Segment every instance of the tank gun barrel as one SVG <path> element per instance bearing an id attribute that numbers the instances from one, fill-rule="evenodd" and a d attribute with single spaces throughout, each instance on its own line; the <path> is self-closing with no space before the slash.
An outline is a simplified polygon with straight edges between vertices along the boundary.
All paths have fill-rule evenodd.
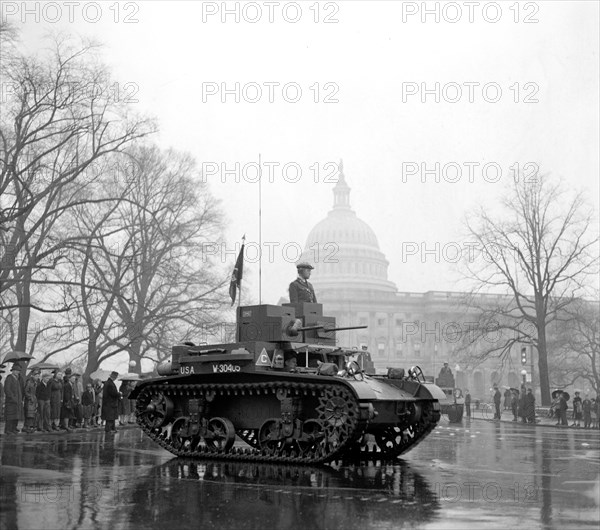
<path id="1" fill-rule="evenodd" d="M 297 331 L 317 330 L 322 329 L 326 332 L 346 330 L 357 329 L 364 329 L 369 326 L 353 326 L 343 327 L 329 328 L 324 325 L 316 325 L 314 326 L 309 326 L 298 328 L 297 327 Z"/>

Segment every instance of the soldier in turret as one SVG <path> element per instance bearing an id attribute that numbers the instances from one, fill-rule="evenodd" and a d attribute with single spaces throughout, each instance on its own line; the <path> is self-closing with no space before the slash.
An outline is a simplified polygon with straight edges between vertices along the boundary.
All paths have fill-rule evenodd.
<path id="1" fill-rule="evenodd" d="M 317 299 L 312 285 L 308 280 L 314 267 L 308 263 L 302 262 L 297 264 L 298 275 L 297 279 L 290 283 L 289 288 L 290 303 L 301 303 L 305 302 L 310 303 L 317 303 Z"/>

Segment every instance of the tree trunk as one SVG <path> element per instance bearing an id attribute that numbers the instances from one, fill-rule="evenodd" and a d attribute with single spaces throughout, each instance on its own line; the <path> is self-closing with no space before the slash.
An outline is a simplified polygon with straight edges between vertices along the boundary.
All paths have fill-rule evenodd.
<path id="1" fill-rule="evenodd" d="M 549 375 L 547 353 L 546 328 L 544 324 L 538 327 L 538 358 L 539 380 L 541 394 L 542 406 L 549 406 L 551 403 L 551 398 L 549 382 Z"/>

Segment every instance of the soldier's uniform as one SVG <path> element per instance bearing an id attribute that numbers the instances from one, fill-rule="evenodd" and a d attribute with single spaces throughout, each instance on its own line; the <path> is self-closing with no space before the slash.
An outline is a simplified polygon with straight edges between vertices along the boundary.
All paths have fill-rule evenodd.
<path id="1" fill-rule="evenodd" d="M 316 303 L 317 299 L 312 284 L 300 276 L 297 279 L 290 283 L 289 288 L 290 303 L 301 303 L 305 302 L 310 303 Z M 314 268 L 307 263 L 301 263 L 297 265 L 297 269 L 299 270 L 304 268 L 312 270 Z"/>

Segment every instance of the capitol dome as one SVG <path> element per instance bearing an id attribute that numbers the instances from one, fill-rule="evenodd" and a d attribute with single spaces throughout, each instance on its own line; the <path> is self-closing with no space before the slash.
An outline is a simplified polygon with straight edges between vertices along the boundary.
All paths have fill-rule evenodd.
<path id="1" fill-rule="evenodd" d="M 339 291 L 352 292 L 359 290 L 364 290 L 393 293 L 397 291 L 395 284 L 387 280 L 388 261 L 380 250 L 376 235 L 366 222 L 360 219 L 352 209 L 349 202 L 350 189 L 345 178 L 341 161 L 339 179 L 333 190 L 334 199 L 333 208 L 324 219 L 317 223 L 308 235 L 301 261 L 307 261 L 316 265 L 311 281 L 318 293 L 341 295 Z"/>

